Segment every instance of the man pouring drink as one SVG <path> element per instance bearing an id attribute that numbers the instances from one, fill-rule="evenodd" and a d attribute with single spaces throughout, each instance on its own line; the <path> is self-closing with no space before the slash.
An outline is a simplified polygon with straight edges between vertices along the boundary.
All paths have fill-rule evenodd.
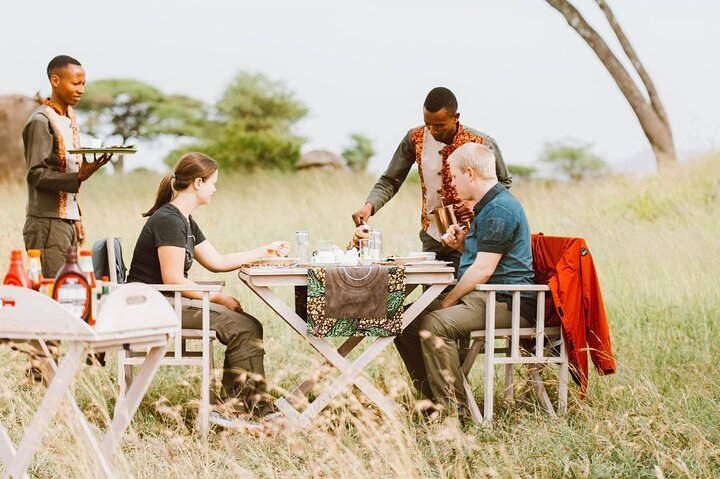
<path id="1" fill-rule="evenodd" d="M 477 143 L 487 145 L 494 153 L 497 178 L 506 188 L 510 188 L 511 180 L 499 149 L 495 141 L 487 135 L 462 125 L 459 121 L 458 104 L 454 94 L 448 88 L 436 87 L 430 91 L 425 100 L 423 110 L 424 126 L 409 130 L 398 147 L 388 167 L 372 189 L 363 207 L 352 215 L 353 220 L 358 228 L 356 235 L 361 237 L 369 232 L 369 228 L 362 228 L 374 214 L 397 193 L 407 176 L 413 164 L 417 162 L 423 196 L 420 238 L 425 252 L 434 252 L 438 260 L 451 262 L 457 272 L 460 259 L 460 252 L 444 244 L 442 238 L 445 229 L 456 220 L 467 225 L 473 220 L 473 210 L 460 200 L 450 174 L 448 158 L 457 148 L 466 143 Z"/>

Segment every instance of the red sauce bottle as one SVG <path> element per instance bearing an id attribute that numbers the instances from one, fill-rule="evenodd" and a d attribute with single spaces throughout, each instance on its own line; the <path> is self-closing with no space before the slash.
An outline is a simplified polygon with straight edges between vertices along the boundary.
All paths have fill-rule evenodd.
<path id="1" fill-rule="evenodd" d="M 53 291 L 53 298 L 72 313 L 86 321 L 89 322 L 91 314 L 91 289 L 88 277 L 82 270 L 78 263 L 78 257 L 76 248 L 71 246 L 67 250 L 66 263 L 56 275 Z"/>
<path id="2" fill-rule="evenodd" d="M 88 315 L 85 319 L 90 325 L 94 325 L 97 316 L 98 308 L 97 292 L 98 292 L 97 284 L 94 272 L 94 268 L 92 258 L 92 252 L 89 250 L 81 250 L 80 255 L 79 264 L 81 268 L 86 275 L 90 286 L 90 310 Z"/>
<path id="3" fill-rule="evenodd" d="M 9 268 L 4 280 L 4 285 L 12 285 L 27 288 L 32 288 L 32 284 L 25 270 L 23 262 L 22 250 L 11 250 L 11 259 Z"/>

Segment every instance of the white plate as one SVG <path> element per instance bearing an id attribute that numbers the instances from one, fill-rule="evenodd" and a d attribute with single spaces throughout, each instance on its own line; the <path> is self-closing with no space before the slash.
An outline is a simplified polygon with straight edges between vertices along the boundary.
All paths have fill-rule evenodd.
<path id="1" fill-rule="evenodd" d="M 427 257 L 415 256 L 392 256 L 387 258 L 387 260 L 394 263 L 399 265 L 403 265 L 411 263 L 418 263 L 422 262 L 427 261 Z"/>
<path id="2" fill-rule="evenodd" d="M 438 267 L 442 267 L 447 266 L 453 264 L 450 262 L 438 260 L 425 260 L 417 262 L 411 261 L 406 263 L 407 266 L 421 266 Z"/>

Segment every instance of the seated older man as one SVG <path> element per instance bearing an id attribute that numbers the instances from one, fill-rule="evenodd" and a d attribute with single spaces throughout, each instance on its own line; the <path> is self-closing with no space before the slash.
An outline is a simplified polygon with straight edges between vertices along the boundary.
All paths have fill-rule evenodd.
<path id="1" fill-rule="evenodd" d="M 454 225 L 446 237 L 446 243 L 462 252 L 458 273 L 459 282 L 444 298 L 434 301 L 423 314 L 404 330 L 395 342 L 415 386 L 424 396 L 448 409 L 456 403 L 459 408 L 458 414 L 462 418 L 470 416 L 462 383 L 462 375 L 457 340 L 468 337 L 471 331 L 485 329 L 485 295 L 475 290 L 477 284 L 532 284 L 533 274 L 530 229 L 521 203 L 497 180 L 494 153 L 485 145 L 469 143 L 458 148 L 449 158 L 451 175 L 460 198 L 474 204 L 475 219 L 467 232 Z M 511 327 L 511 297 L 499 294 L 496 313 L 496 328 Z M 530 326 L 535 316 L 535 304 L 532 297 L 523 297 L 521 303 L 521 326 Z"/>

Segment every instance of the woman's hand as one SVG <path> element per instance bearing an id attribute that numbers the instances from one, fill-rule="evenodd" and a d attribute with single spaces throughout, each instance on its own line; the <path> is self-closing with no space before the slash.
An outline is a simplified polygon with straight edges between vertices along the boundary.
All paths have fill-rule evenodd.
<path id="1" fill-rule="evenodd" d="M 223 293 L 219 293 L 213 297 L 212 302 L 225 306 L 229 309 L 239 313 L 244 312 L 238 300 L 233 297 Z"/>
<path id="2" fill-rule="evenodd" d="M 287 257 L 290 251 L 290 243 L 283 241 L 276 241 L 265 246 L 264 247 L 265 251 L 270 255 L 281 257 Z"/>

